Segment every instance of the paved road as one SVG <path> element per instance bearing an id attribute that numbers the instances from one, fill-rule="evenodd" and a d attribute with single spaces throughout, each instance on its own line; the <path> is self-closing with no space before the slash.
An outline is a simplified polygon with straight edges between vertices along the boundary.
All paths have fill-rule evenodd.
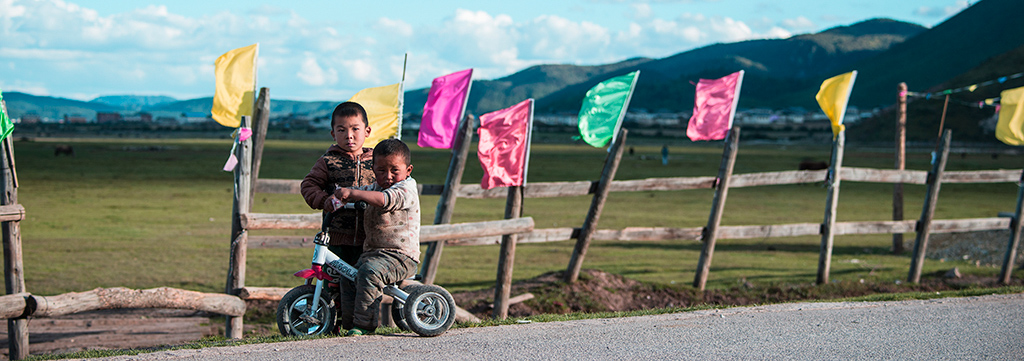
<path id="1" fill-rule="evenodd" d="M 349 360 L 396 359 L 409 360 L 442 359 L 469 360 L 549 359 L 616 360 L 675 359 L 729 360 L 770 359 L 805 360 L 887 359 L 932 360 L 1024 360 L 1024 294 L 1014 294 L 918 301 L 856 303 L 805 303 L 735 308 L 638 317 L 523 324 L 509 326 L 456 329 L 436 338 L 423 338 L 405 334 L 350 337 L 280 343 L 159 352 L 134 356 L 113 357 L 108 360 Z"/>

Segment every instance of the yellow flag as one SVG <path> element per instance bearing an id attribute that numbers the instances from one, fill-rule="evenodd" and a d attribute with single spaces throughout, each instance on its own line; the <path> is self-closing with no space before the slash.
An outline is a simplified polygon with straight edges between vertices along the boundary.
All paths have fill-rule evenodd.
<path id="1" fill-rule="evenodd" d="M 401 82 L 390 85 L 364 89 L 355 94 L 349 101 L 356 102 L 363 106 L 367 113 L 368 121 L 371 132 L 364 142 L 364 147 L 373 147 L 382 140 L 390 138 L 400 138 L 404 97 Z"/>
<path id="2" fill-rule="evenodd" d="M 238 127 L 242 116 L 253 114 L 256 79 L 256 60 L 258 49 L 258 43 L 249 46 L 232 50 L 219 57 L 215 62 L 216 88 L 211 112 L 213 119 L 222 125 L 229 127 Z"/>
<path id="3" fill-rule="evenodd" d="M 818 93 L 815 97 L 824 113 L 828 116 L 832 124 L 833 136 L 837 137 L 839 133 L 843 131 L 845 127 L 842 123 L 851 91 L 856 77 L 856 70 L 848 73 L 842 74 L 828 79 L 823 82 Z"/>
<path id="4" fill-rule="evenodd" d="M 1024 144 L 1024 105 L 1024 87 L 1021 87 L 1002 91 L 1001 95 L 999 115 L 995 133 L 997 139 L 1009 145 L 1019 146 Z"/>

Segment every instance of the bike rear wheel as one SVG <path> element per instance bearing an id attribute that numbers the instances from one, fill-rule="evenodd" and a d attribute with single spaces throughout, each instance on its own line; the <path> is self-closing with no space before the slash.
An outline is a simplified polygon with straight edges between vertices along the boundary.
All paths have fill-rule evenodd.
<path id="1" fill-rule="evenodd" d="M 422 336 L 433 337 L 444 333 L 451 327 L 455 320 L 455 303 L 449 292 L 440 286 L 432 285 L 416 285 L 408 289 L 409 296 L 406 301 L 403 310 L 404 320 L 410 330 Z"/>
<path id="2" fill-rule="evenodd" d="M 309 336 L 325 334 L 333 331 L 336 323 L 336 314 L 332 298 L 328 292 L 322 292 L 318 302 L 313 301 L 315 286 L 311 285 L 302 285 L 292 289 L 282 298 L 278 306 L 276 318 L 280 333 L 285 336 Z M 316 312 L 310 317 L 306 315 L 306 311 L 314 305 L 318 308 Z"/>

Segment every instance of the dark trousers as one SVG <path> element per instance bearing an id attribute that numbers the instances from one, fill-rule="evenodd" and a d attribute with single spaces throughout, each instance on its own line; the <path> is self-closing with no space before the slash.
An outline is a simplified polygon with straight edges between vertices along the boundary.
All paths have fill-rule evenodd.
<path id="1" fill-rule="evenodd" d="M 342 287 L 342 308 L 344 313 L 346 309 L 351 310 L 353 317 L 353 326 L 368 330 L 374 330 L 379 326 L 380 302 L 384 286 L 406 279 L 414 275 L 417 269 L 417 261 L 397 251 L 385 250 L 374 250 L 363 253 L 356 266 L 358 272 L 355 283 L 344 279 L 343 283 L 352 283 L 351 287 Z M 351 296 L 346 293 L 351 291 Z"/>
<path id="2" fill-rule="evenodd" d="M 349 329 L 353 328 L 353 316 L 351 307 L 346 310 L 344 306 L 345 303 L 346 287 L 353 288 L 355 287 L 345 279 L 339 282 L 341 289 L 339 293 L 341 299 L 335 301 L 339 312 L 340 325 L 342 329 Z M 362 253 L 362 246 L 333 245 L 328 247 L 329 250 L 347 263 L 354 266 L 356 265 Z M 350 290 L 348 294 L 354 295 L 354 290 Z M 350 304 L 355 300 L 349 300 Z"/>

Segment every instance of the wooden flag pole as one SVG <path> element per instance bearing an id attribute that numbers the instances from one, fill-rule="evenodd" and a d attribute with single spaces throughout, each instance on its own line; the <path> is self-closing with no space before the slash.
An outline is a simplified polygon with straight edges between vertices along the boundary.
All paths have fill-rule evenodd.
<path id="1" fill-rule="evenodd" d="M 917 235 L 914 246 L 911 266 L 908 276 L 908 282 L 919 283 L 930 233 L 930 227 L 933 217 L 941 185 L 941 179 L 947 162 L 951 137 L 951 131 L 947 129 L 941 138 L 940 148 L 933 164 L 932 170 L 928 173 L 927 184 L 927 193 L 922 210 L 922 215 L 916 226 Z"/>
<path id="2" fill-rule="evenodd" d="M 232 212 L 232 225 L 230 249 L 230 261 L 225 292 L 231 295 L 237 295 L 239 290 L 245 286 L 245 271 L 247 252 L 247 233 L 241 223 L 241 215 L 251 212 L 251 205 L 252 179 L 251 175 L 252 163 L 252 138 L 241 141 L 236 150 L 236 156 L 239 161 L 234 170 L 234 196 Z M 238 339 L 243 338 L 243 316 L 227 316 L 225 332 L 225 338 Z M 252 119 L 248 116 L 242 116 L 240 127 L 249 127 Z"/>
<path id="3" fill-rule="evenodd" d="M 896 140 L 895 163 L 894 168 L 897 170 L 905 170 L 906 148 L 906 132 L 907 110 L 907 87 L 906 83 L 898 83 L 898 113 L 896 125 Z M 894 183 L 892 203 L 893 204 L 892 221 L 902 221 L 904 218 L 904 192 L 902 183 Z M 893 233 L 892 238 L 892 253 L 901 255 L 904 251 L 904 235 L 901 233 Z"/>
<path id="4" fill-rule="evenodd" d="M 726 140 L 716 186 L 716 191 L 707 225 L 702 231 L 701 239 L 703 244 L 693 285 L 699 290 L 704 290 L 709 272 L 717 238 L 718 228 L 720 224 L 728 192 L 730 181 L 736 158 L 740 128 L 737 126 L 730 129 Z"/>
<path id="5" fill-rule="evenodd" d="M 1016 209 L 1011 222 L 1011 233 L 1000 274 L 1000 282 L 1003 284 L 1009 284 L 1014 267 L 1016 256 L 1016 251 L 1021 241 L 1022 224 L 1021 220 L 1022 214 L 1022 207 L 1024 207 L 1024 170 L 1022 170 L 1021 178 L 1018 183 L 1018 195 Z"/>
<path id="6" fill-rule="evenodd" d="M 270 106 L 269 89 L 265 87 L 261 89 L 255 105 L 253 118 L 252 149 L 253 154 L 252 158 L 251 185 L 255 186 L 256 182 L 259 178 L 259 173 L 261 166 L 261 161 L 268 128 L 270 112 Z M 250 204 L 253 204 L 255 192 L 250 191 Z"/>
<path id="7" fill-rule="evenodd" d="M 620 129 L 619 134 L 610 148 L 601 177 L 596 186 L 591 206 L 583 225 L 578 234 L 577 239 L 569 265 L 563 277 L 564 281 L 568 283 L 573 283 L 577 280 L 593 234 L 596 230 L 597 225 L 612 182 L 620 162 L 624 147 L 625 140 L 628 133 L 627 129 Z"/>
<path id="8" fill-rule="evenodd" d="M 833 147 L 828 180 L 828 197 L 826 201 L 826 210 L 823 223 L 821 227 L 821 241 L 818 270 L 817 275 L 817 284 L 827 284 L 829 280 L 830 266 L 832 252 L 834 239 L 834 229 L 840 186 L 840 175 L 845 143 L 845 131 L 840 131 L 834 142 Z"/>
<path id="9" fill-rule="evenodd" d="M 453 148 L 445 183 L 436 208 L 434 224 L 447 224 L 451 222 L 458 191 L 464 171 L 472 138 L 472 130 L 476 119 L 471 115 L 467 115 L 460 125 Z M 427 243 L 427 248 L 424 254 L 423 262 L 421 266 L 421 273 L 424 283 L 432 285 L 435 279 L 440 258 L 445 244 L 444 240 Z"/>
<path id="10" fill-rule="evenodd" d="M 496 319 L 503 319 L 507 318 L 509 305 L 508 301 L 510 296 L 511 285 L 517 240 L 517 234 L 504 234 L 502 238 L 499 256 L 494 302 L 493 317 Z M 507 219 L 518 218 L 522 216 L 523 193 L 524 186 L 512 186 L 508 188 L 508 193 L 504 217 Z"/>
<path id="11" fill-rule="evenodd" d="M 502 235 L 495 291 L 493 315 L 495 319 L 507 319 L 516 248 L 518 235 L 513 233 Z M 526 145 L 523 168 L 523 179 L 521 185 L 509 187 L 505 212 L 505 219 L 520 218 L 523 212 L 524 190 L 527 181 L 528 169 L 532 137 L 533 115 L 533 102 L 531 98 L 530 111 L 527 123 Z"/>
<path id="12" fill-rule="evenodd" d="M 24 277 L 23 253 L 20 229 L 20 221 L 8 221 L 1 224 L 5 274 L 5 295 L 12 295 L 27 292 Z M 0 181 L 0 205 L 18 205 L 18 188 L 12 139 L 13 135 L 9 135 L 2 142 L 2 152 L 0 152 L 0 163 L 2 163 L 2 181 Z M 14 360 L 24 359 L 29 356 L 29 342 L 28 319 L 23 317 L 7 319 L 9 359 Z M 0 103 L 0 111 L 7 108 Z"/>

